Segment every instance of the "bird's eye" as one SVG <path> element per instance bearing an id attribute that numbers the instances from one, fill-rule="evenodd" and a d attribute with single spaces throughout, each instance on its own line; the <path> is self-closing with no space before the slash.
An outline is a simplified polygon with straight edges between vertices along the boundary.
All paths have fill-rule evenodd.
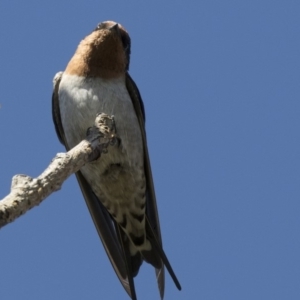
<path id="1" fill-rule="evenodd" d="M 130 40 L 125 34 L 121 34 L 121 38 L 123 46 L 125 52 L 129 50 L 128 49 L 130 48 Z"/>

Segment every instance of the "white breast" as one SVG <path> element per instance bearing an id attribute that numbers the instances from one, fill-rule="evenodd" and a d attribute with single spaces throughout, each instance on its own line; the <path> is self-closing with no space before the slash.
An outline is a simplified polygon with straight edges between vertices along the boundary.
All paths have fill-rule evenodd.
<path id="1" fill-rule="evenodd" d="M 86 137 L 86 130 L 93 125 L 97 113 L 103 112 L 110 115 L 114 115 L 116 124 L 117 134 L 121 141 L 121 147 L 109 147 L 107 154 L 102 154 L 99 160 L 87 164 L 80 170 L 96 195 L 118 222 L 123 222 L 124 218 L 127 220 L 126 231 L 139 237 L 144 235 L 144 221 L 140 222 L 132 216 L 132 213 L 139 214 L 144 214 L 146 197 L 145 196 L 146 184 L 144 172 L 143 156 L 143 144 L 141 132 L 137 117 L 130 97 L 126 87 L 124 78 L 106 81 L 96 78 L 87 79 L 73 75 L 63 75 L 59 89 L 59 101 L 62 123 L 65 134 L 69 147 L 73 147 Z M 145 243 L 144 248 L 149 246 L 149 242 Z"/>
<path id="2" fill-rule="evenodd" d="M 104 161 L 101 168 L 112 161 L 123 159 L 130 165 L 143 165 L 143 147 L 140 128 L 132 103 L 125 84 L 125 80 L 123 77 L 112 80 L 104 80 L 100 78 L 86 78 L 73 75 L 64 74 L 59 87 L 59 101 L 62 123 L 67 141 L 69 147 L 73 147 L 85 138 L 87 128 L 93 126 L 96 114 L 103 112 L 109 115 L 114 115 L 117 129 L 117 133 L 122 142 L 122 150 L 110 150 L 108 155 L 103 155 Z M 120 152 L 122 152 L 122 158 L 120 158 Z"/>

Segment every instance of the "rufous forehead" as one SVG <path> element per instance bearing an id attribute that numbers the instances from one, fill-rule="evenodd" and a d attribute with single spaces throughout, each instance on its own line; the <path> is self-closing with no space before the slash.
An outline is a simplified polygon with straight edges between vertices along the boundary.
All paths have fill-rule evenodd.
<path id="1" fill-rule="evenodd" d="M 108 29 L 116 24 L 118 24 L 118 26 L 121 31 L 125 31 L 127 33 L 126 29 L 119 23 L 118 23 L 114 21 L 105 21 L 98 24 L 98 26 L 102 26 L 101 25 L 104 27 L 99 29 L 101 30 L 102 29 L 106 30 L 104 29 Z"/>
<path id="2" fill-rule="evenodd" d="M 112 26 L 116 24 L 117 24 L 117 22 L 111 21 L 105 21 L 101 23 L 103 24 L 107 24 L 107 28 Z"/>

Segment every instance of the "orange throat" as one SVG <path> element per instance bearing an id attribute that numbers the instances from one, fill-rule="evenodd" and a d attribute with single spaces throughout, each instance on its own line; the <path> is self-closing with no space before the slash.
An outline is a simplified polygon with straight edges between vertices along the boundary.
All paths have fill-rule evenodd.
<path id="1" fill-rule="evenodd" d="M 82 40 L 74 55 L 68 64 L 65 71 L 66 74 L 75 75 L 86 77 L 100 77 L 104 79 L 116 78 L 125 74 L 127 61 L 121 42 L 113 36 L 103 34 L 100 36 L 98 32 L 94 32 Z"/>

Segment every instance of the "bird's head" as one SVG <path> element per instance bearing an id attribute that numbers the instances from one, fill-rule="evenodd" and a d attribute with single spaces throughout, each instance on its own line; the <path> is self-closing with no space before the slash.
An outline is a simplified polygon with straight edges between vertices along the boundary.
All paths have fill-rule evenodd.
<path id="1" fill-rule="evenodd" d="M 108 78 L 117 77 L 125 73 L 129 69 L 130 55 L 130 47 L 131 43 L 130 38 L 126 30 L 118 23 L 111 21 L 107 21 L 98 24 L 94 31 L 82 40 L 77 49 L 73 57 L 67 66 L 66 73 L 80 75 L 90 77 L 99 77 Z"/>

